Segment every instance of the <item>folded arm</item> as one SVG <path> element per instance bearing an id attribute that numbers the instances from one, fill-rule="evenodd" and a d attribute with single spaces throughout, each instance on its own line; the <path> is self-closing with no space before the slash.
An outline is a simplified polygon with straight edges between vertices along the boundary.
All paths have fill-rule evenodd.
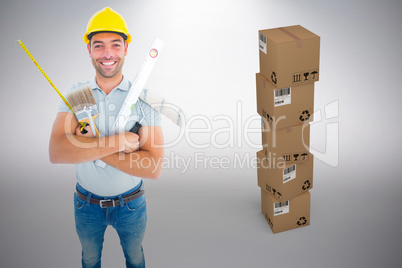
<path id="1" fill-rule="evenodd" d="M 94 137 L 88 126 L 89 133 L 85 135 L 80 134 L 77 130 L 78 122 L 74 115 L 70 113 L 62 112 L 57 114 L 53 127 L 50 139 L 49 148 L 50 161 L 53 163 L 70 163 L 74 164 L 92 161 L 99 159 L 121 171 L 134 176 L 155 179 L 159 177 L 162 171 L 163 158 L 164 154 L 163 143 L 163 134 L 160 126 L 144 126 L 140 128 L 138 135 L 130 132 L 124 132 L 117 135 L 106 137 Z"/>
<path id="2" fill-rule="evenodd" d="M 96 160 L 122 151 L 131 152 L 137 149 L 138 145 L 138 135 L 128 132 L 124 132 L 118 135 L 107 137 L 97 137 L 76 135 L 76 130 L 78 122 L 73 114 L 65 112 L 59 112 L 54 122 L 49 145 L 49 155 L 51 163 L 70 163 L 74 164 L 87 162 Z"/>
<path id="3" fill-rule="evenodd" d="M 139 131 L 140 150 L 129 153 L 115 153 L 102 158 L 101 160 L 127 174 L 144 178 L 155 179 L 159 178 L 162 172 L 162 168 L 164 152 L 163 145 L 163 134 L 160 126 L 142 126 Z"/>

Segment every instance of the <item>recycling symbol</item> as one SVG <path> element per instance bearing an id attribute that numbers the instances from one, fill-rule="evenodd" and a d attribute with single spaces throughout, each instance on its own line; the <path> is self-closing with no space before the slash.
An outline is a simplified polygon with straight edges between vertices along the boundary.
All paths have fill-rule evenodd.
<path id="1" fill-rule="evenodd" d="M 306 180 L 303 185 L 302 188 L 304 190 L 306 190 L 310 188 L 311 186 L 311 184 L 309 180 Z"/>
<path id="2" fill-rule="evenodd" d="M 266 220 L 267 218 L 267 220 L 270 226 L 271 225 L 273 228 L 273 224 L 270 218 L 269 218 L 267 213 L 266 212 L 264 213 Z"/>
<path id="3" fill-rule="evenodd" d="M 307 219 L 304 217 L 302 217 L 300 218 L 299 219 L 297 222 L 297 225 L 300 226 L 305 225 L 307 223 Z"/>
<path id="4" fill-rule="evenodd" d="M 274 84 L 278 83 L 277 82 L 276 73 L 273 71 L 271 75 L 271 79 Z"/>
<path id="5" fill-rule="evenodd" d="M 270 115 L 263 110 L 263 117 L 267 119 L 268 121 L 271 120 L 272 121 L 273 120 L 271 116 L 270 118 Z"/>
<path id="6" fill-rule="evenodd" d="M 310 112 L 307 110 L 303 110 L 305 111 L 301 112 L 301 114 L 299 118 L 300 121 L 305 121 L 309 120 L 310 116 Z"/>

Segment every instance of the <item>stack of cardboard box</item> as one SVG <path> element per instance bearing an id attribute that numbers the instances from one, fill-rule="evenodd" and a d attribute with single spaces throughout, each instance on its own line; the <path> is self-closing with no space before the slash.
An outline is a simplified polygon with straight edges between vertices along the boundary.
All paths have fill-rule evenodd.
<path id="1" fill-rule="evenodd" d="M 320 37 L 299 25 L 287 27 L 263 30 L 259 30 L 259 43 L 260 73 L 256 73 L 257 103 L 257 111 L 262 118 L 262 140 L 263 150 L 257 152 L 258 165 L 258 185 L 261 189 L 262 211 L 274 234 L 275 233 L 309 225 L 310 221 L 310 190 L 313 186 L 313 155 L 309 153 L 310 139 L 310 129 L 309 122 L 313 120 L 314 102 L 314 83 L 319 77 L 319 59 Z"/>

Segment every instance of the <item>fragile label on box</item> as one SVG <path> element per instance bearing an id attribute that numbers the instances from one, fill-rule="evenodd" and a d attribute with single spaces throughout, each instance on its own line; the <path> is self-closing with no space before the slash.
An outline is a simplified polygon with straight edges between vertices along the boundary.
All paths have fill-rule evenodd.
<path id="1" fill-rule="evenodd" d="M 259 46 L 260 50 L 266 54 L 267 54 L 267 47 L 266 49 L 267 44 L 266 46 L 267 41 L 266 36 L 262 35 L 264 34 L 259 33 Z"/>
<path id="2" fill-rule="evenodd" d="M 270 194 L 271 192 L 273 196 L 278 199 L 281 200 L 282 196 L 282 194 L 274 188 L 273 188 L 267 184 L 266 185 L 266 189 Z"/>
<path id="3" fill-rule="evenodd" d="M 264 118 L 270 123 L 272 123 L 273 119 L 264 109 L 262 110 L 263 114 L 263 118 Z"/>
<path id="4" fill-rule="evenodd" d="M 316 70 L 310 70 L 302 72 L 294 73 L 293 76 L 293 84 L 305 83 L 306 82 L 317 81 L 318 79 L 318 69 L 314 69 Z"/>
<path id="5" fill-rule="evenodd" d="M 274 93 L 274 107 L 276 107 L 291 104 L 291 88 L 289 87 L 285 88 L 283 88 L 275 90 Z"/>
<path id="6" fill-rule="evenodd" d="M 284 214 L 289 213 L 289 201 L 284 201 L 286 202 L 278 202 L 274 203 L 274 216 L 280 215 Z"/>
<path id="7" fill-rule="evenodd" d="M 308 152 L 300 152 L 296 153 L 291 153 L 282 155 L 283 160 L 287 162 L 291 161 L 294 162 L 298 162 L 307 161 L 309 160 L 309 156 Z"/>
<path id="8" fill-rule="evenodd" d="M 293 165 L 283 170 L 283 183 L 285 183 L 292 180 L 296 178 L 296 164 Z"/>

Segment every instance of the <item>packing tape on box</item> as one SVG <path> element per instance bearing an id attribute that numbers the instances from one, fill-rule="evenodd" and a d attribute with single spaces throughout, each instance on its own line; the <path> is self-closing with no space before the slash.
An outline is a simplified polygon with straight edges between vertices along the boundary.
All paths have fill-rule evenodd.
<path id="1" fill-rule="evenodd" d="M 263 84 L 264 90 L 266 87 L 266 83 L 268 82 L 264 79 L 261 80 L 263 80 Z"/>
<path id="2" fill-rule="evenodd" d="M 302 39 L 297 36 L 294 34 L 283 28 L 279 28 L 279 30 L 280 30 L 292 38 L 296 40 L 296 46 L 297 48 L 301 48 L 302 46 Z"/>

